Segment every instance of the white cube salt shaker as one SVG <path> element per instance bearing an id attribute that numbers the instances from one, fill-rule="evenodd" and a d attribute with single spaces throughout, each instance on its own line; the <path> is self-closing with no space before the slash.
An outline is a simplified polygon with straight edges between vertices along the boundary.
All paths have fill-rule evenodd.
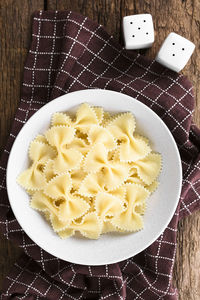
<path id="1" fill-rule="evenodd" d="M 156 60 L 156 61 L 174 71 L 177 72 L 181 71 L 185 66 L 190 58 L 195 48 L 195 46 L 192 42 L 185 38 L 173 32 L 171 32 L 164 41 L 157 55 Z"/>
<path id="2" fill-rule="evenodd" d="M 125 16 L 123 19 L 123 30 L 125 46 L 126 49 L 140 49 L 147 48 L 151 47 L 154 41 L 154 29 L 152 17 L 150 14 L 139 14 L 135 15 Z"/>

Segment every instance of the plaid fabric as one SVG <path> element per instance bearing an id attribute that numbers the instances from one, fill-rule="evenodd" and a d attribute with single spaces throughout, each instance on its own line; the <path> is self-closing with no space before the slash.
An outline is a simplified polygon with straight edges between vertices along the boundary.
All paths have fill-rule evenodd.
<path id="1" fill-rule="evenodd" d="M 163 67 L 154 61 L 150 61 L 141 56 L 136 52 L 127 51 L 114 41 L 101 26 L 83 16 L 67 11 L 55 12 L 51 11 L 41 12 L 34 13 L 31 46 L 24 69 L 24 76 L 21 101 L 17 111 L 10 136 L 2 157 L 0 167 L 0 187 L 1 191 L 0 206 L 0 224 L 1 230 L 5 237 L 15 242 L 24 250 L 24 254 L 14 266 L 4 283 L 1 299 L 99 299 L 103 300 L 134 299 L 177 299 L 177 291 L 171 285 L 172 273 L 175 255 L 177 224 L 179 219 L 199 208 L 200 202 L 200 173 L 199 164 L 200 132 L 192 122 L 192 116 L 194 105 L 194 100 L 191 83 L 183 76 L 176 74 Z M 9 205 L 6 190 L 6 165 L 10 150 L 14 140 L 19 131 L 31 115 L 49 101 L 65 93 L 88 88 L 98 88 L 114 90 L 134 97 L 154 110 L 164 121 L 172 133 L 177 143 L 181 154 L 184 178 L 181 198 L 175 214 L 165 231 L 153 244 L 141 253 L 125 261 L 116 264 L 96 267 L 92 266 L 82 266 L 62 261 L 50 255 L 34 244 L 24 232 L 16 220 Z"/>

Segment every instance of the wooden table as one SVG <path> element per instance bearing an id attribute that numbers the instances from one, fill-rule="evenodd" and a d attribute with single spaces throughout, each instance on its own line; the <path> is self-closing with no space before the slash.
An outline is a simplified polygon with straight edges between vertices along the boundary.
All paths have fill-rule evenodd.
<path id="1" fill-rule="evenodd" d="M 141 52 L 150 58 L 154 58 L 164 38 L 172 31 L 179 33 L 192 41 L 196 44 L 196 50 L 183 72 L 193 82 L 196 99 L 196 108 L 194 118 L 196 123 L 200 126 L 200 114 L 198 110 L 200 106 L 200 53 L 199 49 L 200 31 L 200 0 L 56 0 L 0 0 L 0 51 L 1 55 L 0 90 L 0 151 L 4 147 L 14 115 L 17 106 L 20 98 L 20 87 L 22 79 L 23 65 L 29 48 L 31 29 L 31 15 L 33 11 L 42 9 L 47 10 L 73 10 L 85 15 L 105 26 L 108 32 L 114 35 L 117 40 L 122 44 L 122 31 L 121 22 L 124 15 L 144 13 L 150 13 L 153 17 L 156 34 L 156 41 L 151 49 Z M 180 222 L 179 227 L 177 240 L 178 244 L 175 267 L 174 268 L 174 284 L 179 290 L 180 296 L 180 300 L 200 300 L 200 241 L 199 237 L 200 231 L 200 212 L 198 212 Z M 12 243 L 8 242 L 1 237 L 0 242 L 0 286 L 4 276 L 8 273 L 9 269 L 21 252 Z"/>

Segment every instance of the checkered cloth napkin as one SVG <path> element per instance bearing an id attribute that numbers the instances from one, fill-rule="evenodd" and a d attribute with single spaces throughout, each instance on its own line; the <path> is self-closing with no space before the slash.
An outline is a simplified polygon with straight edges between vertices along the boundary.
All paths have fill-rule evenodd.
<path id="1" fill-rule="evenodd" d="M 0 170 L 0 228 L 4 236 L 14 242 L 25 251 L 4 281 L 1 299 L 78 299 L 104 299 L 111 300 L 126 299 L 130 300 L 135 299 L 149 300 L 160 299 L 177 299 L 177 290 L 172 287 L 172 273 L 175 255 L 177 224 L 179 219 L 190 214 L 200 206 L 200 131 L 192 122 L 192 115 L 194 107 L 194 100 L 191 83 L 183 76 L 172 72 L 153 61 L 147 60 L 136 52 L 126 51 L 99 25 L 85 17 L 69 11 L 62 11 L 58 12 L 50 11 L 44 12 L 40 11 L 34 14 L 32 33 L 32 42 L 25 65 L 21 101 L 15 117 L 11 133 L 1 159 Z M 145 104 L 157 113 L 167 125 L 175 138 L 181 154 L 184 179 L 180 201 L 176 211 L 169 225 L 159 238 L 149 247 L 141 253 L 125 261 L 115 264 L 95 267 L 78 265 L 63 261 L 49 254 L 37 246 L 24 232 L 16 220 L 9 205 L 6 190 L 6 166 L 10 150 L 16 136 L 23 125 L 36 111 L 49 101 L 65 93 L 88 88 L 97 88 L 114 90 L 132 96 Z"/>

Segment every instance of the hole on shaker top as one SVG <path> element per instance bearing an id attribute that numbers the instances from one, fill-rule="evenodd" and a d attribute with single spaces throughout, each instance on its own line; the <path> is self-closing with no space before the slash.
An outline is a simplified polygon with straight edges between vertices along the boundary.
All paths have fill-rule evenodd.
<path id="1" fill-rule="evenodd" d="M 132 37 L 135 37 L 135 35 L 132 35 Z"/>
<path id="2" fill-rule="evenodd" d="M 185 50 L 185 48 L 182 48 L 182 50 Z"/>
<path id="3" fill-rule="evenodd" d="M 172 45 L 175 45 L 175 43 L 172 43 Z"/>
<path id="4" fill-rule="evenodd" d="M 142 28 L 138 27 L 138 31 L 139 30 Z"/>
<path id="5" fill-rule="evenodd" d="M 130 22 L 130 24 L 133 24 L 133 22 Z"/>
<path id="6" fill-rule="evenodd" d="M 146 35 L 148 35 L 148 32 L 146 32 Z"/>
<path id="7" fill-rule="evenodd" d="M 146 22 L 146 20 L 143 20 L 143 22 Z"/>
<path id="8" fill-rule="evenodd" d="M 172 56 L 175 56 L 175 54 L 172 54 Z"/>

